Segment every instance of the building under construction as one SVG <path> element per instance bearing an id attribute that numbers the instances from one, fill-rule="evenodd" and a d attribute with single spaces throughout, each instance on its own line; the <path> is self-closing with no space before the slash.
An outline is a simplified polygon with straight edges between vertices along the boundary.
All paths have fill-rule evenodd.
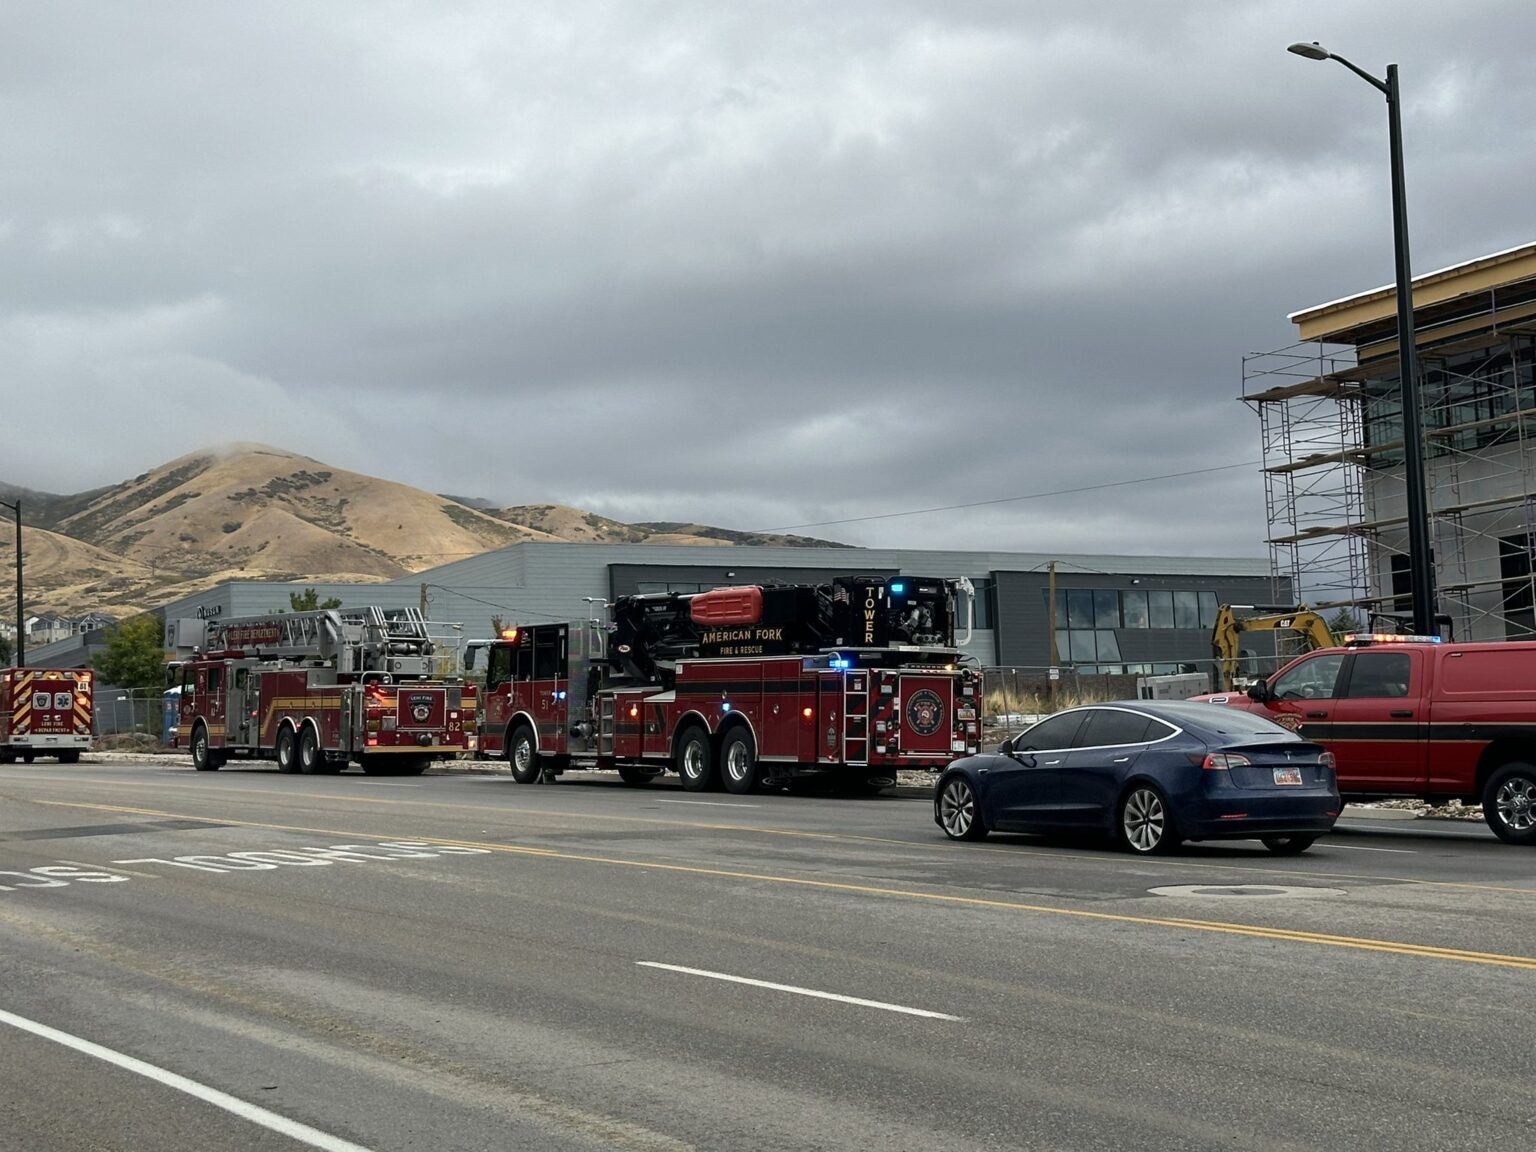
<path id="1" fill-rule="evenodd" d="M 1244 360 L 1243 398 L 1260 416 L 1271 556 L 1276 575 L 1320 608 L 1350 607 L 1365 627 L 1410 618 L 1406 487 L 1395 291 L 1390 286 L 1292 313 L 1302 344 Z M 1536 637 L 1532 573 L 1536 534 L 1532 441 L 1536 425 L 1536 246 L 1531 243 L 1413 279 L 1416 340 L 1420 367 L 1430 533 L 1440 612 L 1459 640 Z"/>

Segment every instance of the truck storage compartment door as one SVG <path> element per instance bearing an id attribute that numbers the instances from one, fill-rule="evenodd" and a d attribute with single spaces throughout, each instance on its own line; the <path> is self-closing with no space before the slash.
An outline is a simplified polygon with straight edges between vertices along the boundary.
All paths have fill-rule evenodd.
<path id="1" fill-rule="evenodd" d="M 904 756 L 928 759 L 948 759 L 954 754 L 955 726 L 954 678 L 944 675 L 904 673 L 900 677 L 892 723 L 893 727 L 899 734 L 899 750 Z M 964 751 L 964 742 L 962 738 L 959 751 Z"/>

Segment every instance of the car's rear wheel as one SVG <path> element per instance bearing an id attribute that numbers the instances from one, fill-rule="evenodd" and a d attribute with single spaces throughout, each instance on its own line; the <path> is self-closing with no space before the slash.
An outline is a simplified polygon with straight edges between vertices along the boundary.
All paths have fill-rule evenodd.
<path id="1" fill-rule="evenodd" d="M 1117 826 L 1119 839 L 1126 849 L 1138 855 L 1148 855 L 1167 851 L 1177 844 L 1178 840 L 1167 802 L 1160 790 L 1149 784 L 1138 784 L 1129 790 L 1121 801 Z"/>
<path id="2" fill-rule="evenodd" d="M 983 839 L 989 831 L 975 792 L 969 781 L 964 776 L 954 775 L 940 785 L 938 801 L 938 813 L 940 826 L 950 839 L 965 841 L 973 841 Z"/>
<path id="3" fill-rule="evenodd" d="M 1261 838 L 1263 844 L 1273 854 L 1285 856 L 1299 855 L 1312 846 L 1317 837 L 1309 835 L 1295 835 L 1291 836 L 1269 836 Z"/>
<path id="4" fill-rule="evenodd" d="M 1504 765 L 1490 776 L 1484 788 L 1483 807 L 1486 821 L 1497 836 L 1508 843 L 1519 845 L 1536 845 L 1536 766 L 1517 762 Z"/>

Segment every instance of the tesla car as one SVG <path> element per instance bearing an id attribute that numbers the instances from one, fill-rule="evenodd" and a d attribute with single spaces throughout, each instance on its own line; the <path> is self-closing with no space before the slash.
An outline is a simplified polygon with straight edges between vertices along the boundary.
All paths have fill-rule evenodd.
<path id="1" fill-rule="evenodd" d="M 1054 714 L 1000 745 L 996 752 L 958 759 L 944 770 L 935 792 L 934 818 L 949 838 L 977 840 L 991 831 L 1024 832 L 1095 830 L 1114 837 L 1133 854 L 1163 852 L 1186 840 L 1259 838 L 1272 853 L 1298 854 L 1331 829 L 1341 809 L 1332 754 L 1261 716 L 1205 703 L 1126 701 L 1073 708 Z"/>

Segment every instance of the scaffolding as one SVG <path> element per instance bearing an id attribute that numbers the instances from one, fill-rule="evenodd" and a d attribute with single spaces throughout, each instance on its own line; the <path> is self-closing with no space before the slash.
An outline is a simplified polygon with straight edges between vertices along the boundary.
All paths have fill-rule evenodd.
<path id="1" fill-rule="evenodd" d="M 1243 400 L 1259 416 L 1270 556 L 1278 587 L 1284 580 L 1319 611 L 1348 609 L 1361 626 L 1378 628 L 1407 616 L 1407 527 L 1400 392 L 1394 331 L 1378 327 L 1357 345 L 1313 341 L 1243 358 Z M 1536 322 L 1523 291 L 1516 307 L 1498 291 L 1417 324 L 1430 528 L 1440 614 L 1460 639 L 1536 638 L 1536 488 L 1532 450 L 1536 432 Z"/>

